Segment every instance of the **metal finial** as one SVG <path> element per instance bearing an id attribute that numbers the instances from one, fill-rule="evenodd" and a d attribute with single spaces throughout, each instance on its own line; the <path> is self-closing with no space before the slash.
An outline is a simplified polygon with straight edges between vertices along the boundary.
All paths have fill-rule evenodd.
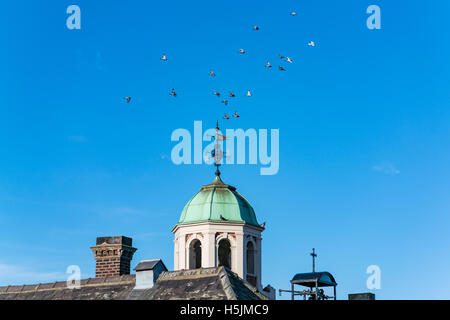
<path id="1" fill-rule="evenodd" d="M 216 170 L 215 175 L 218 177 L 220 177 L 220 172 L 219 168 L 221 159 L 220 158 L 220 149 L 219 140 L 220 140 L 219 136 L 219 132 L 220 130 L 218 120 L 216 122 L 216 135 L 214 148 L 215 152 L 215 162 Z"/>
<path id="2" fill-rule="evenodd" d="M 214 158 L 216 169 L 216 177 L 220 176 L 220 172 L 219 168 L 222 164 L 223 159 L 226 153 L 224 152 L 220 143 L 222 141 L 228 140 L 227 139 L 227 137 L 222 134 L 221 134 L 218 121 L 217 119 L 216 126 L 216 134 L 214 138 L 215 140 L 214 146 L 214 150 L 211 153 L 211 157 Z"/>

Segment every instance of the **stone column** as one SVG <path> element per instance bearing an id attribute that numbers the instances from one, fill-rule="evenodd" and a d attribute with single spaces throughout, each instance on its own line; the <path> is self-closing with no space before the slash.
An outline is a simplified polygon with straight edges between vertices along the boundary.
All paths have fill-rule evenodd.
<path id="1" fill-rule="evenodd" d="M 178 260 L 178 268 L 177 270 L 187 269 L 186 264 L 186 236 L 185 234 L 180 232 L 180 234 L 178 240 L 179 245 Z"/>
<path id="2" fill-rule="evenodd" d="M 262 291 L 262 284 L 261 286 L 262 280 L 262 239 L 263 238 L 260 237 L 256 238 L 256 242 L 257 248 L 256 247 L 257 253 L 255 264 L 255 269 L 257 277 L 257 286 L 258 290 Z"/>
<path id="3" fill-rule="evenodd" d="M 240 277 L 245 280 L 245 271 L 244 246 L 244 233 L 242 232 L 236 232 L 236 269 L 235 271 L 238 275 Z"/>
<path id="4" fill-rule="evenodd" d="M 205 255 L 202 259 L 202 267 L 206 268 L 208 267 L 212 267 L 216 266 L 216 251 L 215 236 L 215 232 L 205 232 L 204 235 L 204 241 L 203 245 L 205 246 Z"/>
<path id="5" fill-rule="evenodd" d="M 179 268 L 179 239 L 177 234 L 175 234 L 174 239 L 174 270 L 178 270 Z"/>

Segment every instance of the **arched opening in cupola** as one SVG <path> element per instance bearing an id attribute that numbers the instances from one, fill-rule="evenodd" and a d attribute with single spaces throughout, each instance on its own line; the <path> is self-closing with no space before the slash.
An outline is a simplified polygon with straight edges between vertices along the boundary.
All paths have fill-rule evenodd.
<path id="1" fill-rule="evenodd" d="M 246 269 L 247 273 L 246 280 L 253 285 L 257 286 L 257 278 L 255 272 L 255 250 L 254 245 L 252 241 L 248 241 L 246 247 Z"/>
<path id="2" fill-rule="evenodd" d="M 231 269 L 231 247 L 230 243 L 227 239 L 223 239 L 219 241 L 218 250 L 219 266 L 224 266 L 230 269 Z"/>
<path id="3" fill-rule="evenodd" d="M 200 240 L 196 239 L 191 242 L 189 249 L 189 269 L 197 269 L 202 267 L 202 253 L 201 255 L 202 248 Z"/>

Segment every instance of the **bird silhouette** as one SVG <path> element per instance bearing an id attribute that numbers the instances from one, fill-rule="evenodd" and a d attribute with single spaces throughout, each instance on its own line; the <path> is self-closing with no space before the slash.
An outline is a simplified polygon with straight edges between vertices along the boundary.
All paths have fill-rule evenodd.
<path id="1" fill-rule="evenodd" d="M 128 104 L 131 100 L 131 97 L 127 97 L 123 98 L 125 99 Z"/>
<path id="2" fill-rule="evenodd" d="M 211 94 L 218 96 L 216 97 L 220 97 L 220 93 L 218 92 L 214 92 Z"/>
<path id="3" fill-rule="evenodd" d="M 291 12 L 290 14 L 291 16 L 295 16 L 298 14 L 295 12 Z"/>
<path id="4" fill-rule="evenodd" d="M 272 67 L 269 61 L 268 60 L 265 66 L 265 67 L 270 68 Z"/>
<path id="5" fill-rule="evenodd" d="M 238 118 L 241 116 L 237 113 L 239 112 L 235 112 L 233 115 L 233 117 Z"/>
<path id="6" fill-rule="evenodd" d="M 239 48 L 239 53 L 244 54 L 245 54 L 245 50 L 241 48 L 240 50 Z"/>
<path id="7" fill-rule="evenodd" d="M 164 61 L 167 61 L 168 60 L 165 54 L 163 54 L 163 55 L 160 59 Z"/>
<path id="8" fill-rule="evenodd" d="M 228 103 L 228 100 L 224 100 L 220 102 L 224 103 L 227 107 Z"/>
<path id="9" fill-rule="evenodd" d="M 221 215 L 220 214 L 220 219 L 224 221 L 228 221 L 229 220 L 225 218 Z"/>
<path id="10" fill-rule="evenodd" d="M 259 27 L 255 25 L 254 27 L 253 25 L 253 30 L 258 31 L 259 29 Z"/>
<path id="11" fill-rule="evenodd" d="M 230 98 L 231 97 L 235 97 L 235 94 L 233 92 L 229 91 Z"/>
<path id="12" fill-rule="evenodd" d="M 230 119 L 228 115 L 227 114 L 226 112 L 223 118 L 227 120 Z"/>
<path id="13" fill-rule="evenodd" d="M 279 53 L 279 58 L 282 59 L 284 59 L 284 56 L 280 54 Z"/>
<path id="14" fill-rule="evenodd" d="M 175 89 L 173 89 L 172 88 L 171 93 L 168 93 L 171 95 L 175 97 L 177 96 L 177 92 L 176 94 Z"/>
<path id="15" fill-rule="evenodd" d="M 291 58 L 287 57 L 286 58 L 286 62 L 291 63 L 293 62 Z"/>
<path id="16" fill-rule="evenodd" d="M 210 69 L 209 75 L 213 77 L 214 77 L 217 75 L 211 70 Z"/>
<path id="17" fill-rule="evenodd" d="M 266 222 L 263 222 L 260 226 L 264 228 L 266 224 Z"/>
<path id="18" fill-rule="evenodd" d="M 286 69 L 285 69 L 281 66 L 280 66 L 277 68 L 281 71 L 286 71 Z"/>
<path id="19" fill-rule="evenodd" d="M 315 42 L 313 41 L 311 41 L 307 44 L 310 46 L 315 47 Z"/>
<path id="20" fill-rule="evenodd" d="M 251 90 L 248 90 L 246 95 L 247 97 L 251 97 L 252 95 L 250 91 Z"/>

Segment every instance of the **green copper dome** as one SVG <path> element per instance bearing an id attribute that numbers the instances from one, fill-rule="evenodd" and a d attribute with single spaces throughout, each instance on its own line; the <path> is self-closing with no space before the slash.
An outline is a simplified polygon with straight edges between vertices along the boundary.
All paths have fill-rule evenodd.
<path id="1" fill-rule="evenodd" d="M 178 224 L 185 224 L 210 221 L 225 223 L 233 222 L 236 223 L 245 223 L 259 227 L 254 210 L 247 200 L 237 192 L 235 187 L 223 183 L 218 173 L 211 184 L 203 186 L 200 190 L 186 205 L 181 214 Z"/>

